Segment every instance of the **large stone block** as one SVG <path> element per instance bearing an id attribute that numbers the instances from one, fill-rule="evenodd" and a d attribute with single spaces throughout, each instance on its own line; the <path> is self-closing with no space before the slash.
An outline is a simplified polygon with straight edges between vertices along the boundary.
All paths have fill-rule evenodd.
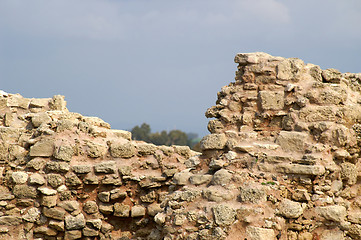
<path id="1" fill-rule="evenodd" d="M 118 158 L 130 158 L 134 156 L 135 154 L 135 146 L 130 142 L 125 143 L 121 142 L 112 142 L 110 146 L 110 152 L 113 157 Z"/>
<path id="2" fill-rule="evenodd" d="M 201 141 L 201 148 L 202 150 L 215 149 L 222 149 L 225 147 L 227 140 L 225 134 L 212 134 L 205 136 Z"/>
<path id="3" fill-rule="evenodd" d="M 319 213 L 319 215 L 323 217 L 327 220 L 336 222 L 340 222 L 344 221 L 347 214 L 346 208 L 344 206 L 336 205 L 331 205 L 333 206 L 319 207 L 315 210 Z"/>
<path id="4" fill-rule="evenodd" d="M 33 145 L 30 149 L 30 156 L 35 157 L 49 157 L 53 155 L 54 149 L 54 144 L 53 140 L 41 140 Z"/>
<path id="5" fill-rule="evenodd" d="M 260 91 L 258 96 L 261 106 L 263 110 L 279 110 L 283 109 L 284 105 L 284 92 L 282 91 Z"/>
<path id="6" fill-rule="evenodd" d="M 304 151 L 305 142 L 307 138 L 307 133 L 295 132 L 281 131 L 276 141 L 277 145 L 278 143 L 284 151 L 288 151 L 292 152 L 299 151 Z"/>

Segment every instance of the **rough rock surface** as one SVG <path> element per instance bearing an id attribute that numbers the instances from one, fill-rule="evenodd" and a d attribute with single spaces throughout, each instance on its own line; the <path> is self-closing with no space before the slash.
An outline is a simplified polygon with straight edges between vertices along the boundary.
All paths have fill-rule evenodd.
<path id="1" fill-rule="evenodd" d="M 108 123 L 96 117 L 87 117 L 68 111 L 63 95 L 47 99 L 27 99 L 18 94 L 0 94 L 0 239 L 155 239 L 216 240 L 220 239 L 237 240 L 338 240 L 361 239 L 360 152 L 361 140 L 361 74 L 341 73 L 334 69 L 323 70 L 316 66 L 295 58 L 274 57 L 264 53 L 236 54 L 235 61 L 238 65 L 235 81 L 222 88 L 218 95 L 217 104 L 206 111 L 206 116 L 210 118 L 208 128 L 211 134 L 204 137 L 201 143 L 202 153 L 191 151 L 188 147 L 176 146 L 160 146 L 132 140 L 129 132 L 111 129 Z"/>

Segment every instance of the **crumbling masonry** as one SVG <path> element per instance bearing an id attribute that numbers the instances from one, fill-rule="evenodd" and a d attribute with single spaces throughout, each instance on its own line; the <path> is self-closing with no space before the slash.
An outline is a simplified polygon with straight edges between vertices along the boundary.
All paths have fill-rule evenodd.
<path id="1" fill-rule="evenodd" d="M 336 240 L 361 239 L 361 149 L 361 74 L 341 73 L 334 69 L 321 70 L 318 66 L 306 63 L 295 58 L 274 57 L 264 53 L 237 54 L 234 61 L 239 65 L 235 80 L 219 92 L 216 105 L 207 110 L 206 115 L 210 119 L 208 127 L 211 134 L 204 137 L 201 143 L 202 153 L 195 152 L 184 146 L 157 146 L 139 141 L 132 141 L 130 132 L 119 130 L 112 130 L 108 124 L 96 117 L 87 117 L 68 111 L 63 96 L 55 96 L 51 99 L 28 99 L 16 94 L 0 92 L 0 239 L 139 239 L 156 240 L 160 239 L 211 240 L 225 239 L 230 240 Z"/>

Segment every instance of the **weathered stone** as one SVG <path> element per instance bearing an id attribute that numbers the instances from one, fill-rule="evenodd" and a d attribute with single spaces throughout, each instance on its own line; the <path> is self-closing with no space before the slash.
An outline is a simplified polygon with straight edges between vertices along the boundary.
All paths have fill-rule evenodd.
<path id="1" fill-rule="evenodd" d="M 86 221 L 86 225 L 89 226 L 94 229 L 100 230 L 102 226 L 102 220 L 100 219 L 90 219 Z"/>
<path id="2" fill-rule="evenodd" d="M 125 143 L 121 142 L 112 142 L 110 146 L 110 153 L 112 157 L 119 158 L 130 158 L 134 156 L 135 154 L 135 146 L 130 142 Z"/>
<path id="3" fill-rule="evenodd" d="M 70 165 L 68 163 L 64 162 L 56 162 L 50 161 L 52 162 L 47 162 L 45 166 L 45 168 L 47 171 L 60 172 L 68 172 L 70 169 Z"/>
<path id="4" fill-rule="evenodd" d="M 82 183 L 82 181 L 78 178 L 76 174 L 72 172 L 71 172 L 67 174 L 65 178 L 65 182 L 66 186 L 73 187 L 80 186 Z"/>
<path id="5" fill-rule="evenodd" d="M 163 225 L 164 224 L 166 220 L 166 217 L 165 213 L 161 212 L 157 213 L 154 217 L 154 221 L 159 225 Z"/>
<path id="6" fill-rule="evenodd" d="M 295 132 L 281 131 L 277 139 L 276 143 L 280 145 L 283 150 L 288 151 L 304 151 L 304 147 L 307 136 L 305 133 Z"/>
<path id="7" fill-rule="evenodd" d="M 65 97 L 61 95 L 54 95 L 52 99 L 49 101 L 49 105 L 50 109 L 55 110 L 65 111 L 66 109 L 66 104 Z"/>
<path id="8" fill-rule="evenodd" d="M 37 193 L 36 188 L 32 187 L 33 186 L 23 185 L 15 185 L 13 189 L 13 194 L 18 198 L 31 198 L 35 199 L 37 197 Z"/>
<path id="9" fill-rule="evenodd" d="M 113 129 L 111 130 L 114 136 L 118 138 L 123 138 L 130 141 L 131 139 L 132 133 L 128 131 L 123 130 L 119 130 Z"/>
<path id="10" fill-rule="evenodd" d="M 56 206 L 58 197 L 57 195 L 48 196 L 45 195 L 44 197 L 43 195 L 40 203 L 42 206 L 50 207 L 48 208 Z"/>
<path id="11" fill-rule="evenodd" d="M 57 191 L 53 189 L 46 187 L 38 187 L 38 190 L 44 195 L 45 195 L 49 196 L 57 194 Z"/>
<path id="12" fill-rule="evenodd" d="M 220 169 L 213 175 L 212 182 L 213 185 L 219 185 L 224 186 L 230 183 L 230 182 L 232 178 L 232 172 L 231 174 L 228 170 L 222 169 Z"/>
<path id="13" fill-rule="evenodd" d="M 39 209 L 34 207 L 33 207 L 29 209 L 28 209 L 26 213 L 22 216 L 23 220 L 30 222 L 35 222 L 39 220 L 40 219 L 40 215 L 41 213 Z"/>
<path id="14" fill-rule="evenodd" d="M 292 164 L 280 164 L 276 166 L 276 170 L 281 173 L 293 174 L 312 175 L 323 175 L 325 172 L 325 168 L 321 165 L 313 165 L 315 166 L 310 165 Z"/>
<path id="15" fill-rule="evenodd" d="M 118 186 L 122 185 L 122 181 L 120 177 L 116 174 L 111 174 L 113 175 L 108 175 L 104 176 L 101 182 L 104 185 L 111 185 Z"/>
<path id="16" fill-rule="evenodd" d="M 189 180 L 192 184 L 197 185 L 207 184 L 211 182 L 213 176 L 208 174 L 203 174 L 205 175 L 199 174 L 195 175 L 192 175 L 189 179 Z"/>
<path id="17" fill-rule="evenodd" d="M 236 215 L 236 211 L 233 209 L 225 205 L 218 205 L 212 208 L 216 224 L 220 226 L 224 226 L 231 225 L 235 220 Z"/>
<path id="18" fill-rule="evenodd" d="M 352 185 L 356 183 L 357 181 L 357 175 L 358 171 L 355 164 L 349 163 L 350 162 L 346 162 L 341 164 L 341 169 L 340 173 L 341 175 L 341 179 L 347 183 L 347 184 Z"/>
<path id="19" fill-rule="evenodd" d="M 35 233 L 42 234 L 48 236 L 56 236 L 58 233 L 55 229 L 49 228 L 45 226 L 40 226 L 33 229 L 34 234 Z"/>
<path id="20" fill-rule="evenodd" d="M 22 221 L 21 217 L 15 216 L 0 216 L 0 226 L 2 225 L 13 226 L 18 225 L 22 223 Z"/>
<path id="21" fill-rule="evenodd" d="M 95 172 L 100 173 L 115 173 L 116 171 L 116 162 L 114 161 L 106 161 L 108 162 L 103 162 L 95 165 L 94 168 Z"/>
<path id="22" fill-rule="evenodd" d="M 83 214 L 79 214 L 76 216 L 69 215 L 65 217 L 65 228 L 68 230 L 76 230 L 81 229 L 85 227 L 85 219 Z"/>
<path id="23" fill-rule="evenodd" d="M 35 174 L 30 175 L 29 182 L 31 184 L 43 185 L 47 182 L 46 181 L 42 175 L 37 173 L 33 173 Z"/>
<path id="24" fill-rule="evenodd" d="M 58 206 L 64 208 L 66 211 L 71 212 L 75 211 L 76 210 L 80 209 L 80 207 L 79 202 L 78 202 L 74 200 L 70 200 L 66 201 L 63 201 L 58 204 Z"/>
<path id="25" fill-rule="evenodd" d="M 147 209 L 148 215 L 152 216 L 156 216 L 155 215 L 163 210 L 163 208 L 161 208 L 160 204 L 156 203 L 151 203 L 153 204 L 148 205 Z"/>
<path id="26" fill-rule="evenodd" d="M 112 214 L 113 212 L 113 206 L 112 204 L 100 202 L 98 206 L 100 212 L 104 214 Z"/>
<path id="27" fill-rule="evenodd" d="M 98 199 L 103 202 L 109 202 L 110 200 L 110 192 L 101 192 L 99 193 L 98 194 Z"/>
<path id="28" fill-rule="evenodd" d="M 12 175 L 12 179 L 15 184 L 23 184 L 27 182 L 28 178 L 28 174 L 24 172 L 20 172 L 20 171 L 18 172 L 13 172 Z"/>
<path id="29" fill-rule="evenodd" d="M 275 233 L 273 229 L 269 229 L 256 227 L 252 226 L 248 226 L 246 229 L 246 232 L 247 240 L 267 240 L 276 239 Z"/>
<path id="30" fill-rule="evenodd" d="M 49 157 L 53 155 L 54 149 L 54 142 L 51 140 L 41 140 L 33 145 L 30 149 L 30 151 L 29 155 L 32 157 Z"/>
<path id="31" fill-rule="evenodd" d="M 88 227 L 85 227 L 85 229 L 84 227 L 82 231 L 83 235 L 83 236 L 88 237 L 94 237 L 99 235 L 99 231 Z"/>
<path id="32" fill-rule="evenodd" d="M 59 186 L 64 184 L 64 180 L 62 176 L 59 174 L 47 174 L 47 180 L 48 184 L 54 188 L 60 187 Z"/>
<path id="33" fill-rule="evenodd" d="M 287 218 L 297 218 L 303 214 L 303 209 L 300 203 L 292 201 L 287 199 L 283 199 L 280 204 L 278 210 L 279 210 L 279 214 Z"/>
<path id="34" fill-rule="evenodd" d="M 178 173 L 174 174 L 173 181 L 178 185 L 185 185 L 187 184 L 189 179 L 192 174 L 188 171 L 190 170 L 183 170 L 185 171 L 177 172 Z"/>
<path id="35" fill-rule="evenodd" d="M 80 230 L 72 230 L 68 231 L 65 231 L 64 240 L 70 240 L 81 239 L 82 237 L 82 231 Z"/>
<path id="36" fill-rule="evenodd" d="M 131 206 L 120 203 L 115 203 L 114 206 L 114 216 L 121 217 L 129 217 L 130 215 L 130 207 Z"/>
<path id="37" fill-rule="evenodd" d="M 32 168 L 36 170 L 42 170 L 44 167 L 46 163 L 46 160 L 41 158 L 35 158 L 31 160 L 27 163 L 26 167 L 27 166 L 28 168 Z"/>
<path id="38" fill-rule="evenodd" d="M 69 160 L 70 162 L 74 153 L 73 147 L 69 145 L 61 145 L 57 147 L 56 146 L 54 153 L 54 157 L 57 159 L 69 162 Z"/>
<path id="39" fill-rule="evenodd" d="M 111 193 L 110 198 L 111 200 L 120 199 L 125 199 L 127 197 L 127 193 L 119 189 L 114 189 L 110 191 L 110 195 Z"/>
<path id="40" fill-rule="evenodd" d="M 215 149 L 222 149 L 225 147 L 227 140 L 226 136 L 223 134 L 212 134 L 205 136 L 201 141 L 201 148 L 202 150 Z"/>
<path id="41" fill-rule="evenodd" d="M 266 198 L 267 198 L 266 192 L 263 187 L 261 187 L 254 185 L 244 184 L 246 185 L 241 186 L 240 189 L 239 200 L 242 202 L 247 202 L 256 203 L 263 202 L 267 200 Z"/>
<path id="42" fill-rule="evenodd" d="M 87 165 L 76 165 L 71 167 L 74 172 L 78 174 L 85 174 L 91 172 L 92 168 L 91 166 Z"/>
<path id="43" fill-rule="evenodd" d="M 93 214 L 98 212 L 98 206 L 95 201 L 86 201 L 88 202 L 84 203 L 83 208 L 84 211 L 88 214 Z"/>
<path id="44" fill-rule="evenodd" d="M 143 144 L 138 144 L 136 148 L 137 148 L 139 156 L 140 155 L 150 155 L 154 154 L 157 149 L 157 147 L 153 144 L 141 143 Z"/>
<path id="45" fill-rule="evenodd" d="M 51 122 L 51 118 L 49 116 L 46 112 L 40 112 L 32 116 L 31 121 L 32 119 L 32 123 L 35 128 L 39 127 L 42 124 L 47 124 Z"/>
<path id="46" fill-rule="evenodd" d="M 347 214 L 346 209 L 344 206 L 336 205 L 331 205 L 333 206 L 319 207 L 317 209 L 318 214 L 323 217 L 327 220 L 336 222 L 340 222 L 344 221 Z"/>
<path id="47" fill-rule="evenodd" d="M 124 166 L 120 166 L 118 167 L 119 173 L 119 174 L 123 176 L 127 176 L 131 175 L 132 168 L 131 166 L 123 165 Z"/>
<path id="48" fill-rule="evenodd" d="M 284 92 L 279 91 L 275 92 L 269 91 L 260 91 L 259 94 L 259 99 L 263 110 L 279 110 L 283 109 L 284 105 Z"/>
<path id="49" fill-rule="evenodd" d="M 64 221 L 60 221 L 50 220 L 48 226 L 58 231 L 62 231 L 61 232 L 65 231 Z"/>
<path id="50" fill-rule="evenodd" d="M 100 144 L 92 142 L 88 142 L 87 144 L 88 150 L 87 148 L 87 153 L 89 157 L 96 158 L 101 157 L 105 155 L 108 149 L 106 145 L 104 144 Z"/>
<path id="51" fill-rule="evenodd" d="M 146 212 L 146 208 L 142 206 L 138 205 L 136 205 L 132 207 L 131 210 L 131 217 L 139 217 L 144 216 Z"/>
<path id="52" fill-rule="evenodd" d="M 336 69 L 327 69 L 322 71 L 322 77 L 325 82 L 338 83 L 340 83 L 341 79 L 341 73 Z"/>
<path id="53" fill-rule="evenodd" d="M 44 216 L 55 219 L 60 220 L 64 220 L 66 212 L 63 208 L 58 207 L 50 208 L 45 207 L 44 206 L 43 211 Z"/>

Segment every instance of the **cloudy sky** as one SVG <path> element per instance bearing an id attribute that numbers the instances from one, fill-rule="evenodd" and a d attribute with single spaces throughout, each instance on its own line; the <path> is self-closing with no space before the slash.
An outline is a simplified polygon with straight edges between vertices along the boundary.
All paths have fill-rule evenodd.
<path id="1" fill-rule="evenodd" d="M 235 65 L 233 60 L 236 53 L 262 51 L 278 56 L 297 57 L 325 68 L 336 68 L 344 72 L 361 72 L 361 0 L 309 0 L 297 1 L 275 0 L 6 0 L 0 0 L 0 89 L 10 93 L 19 93 L 26 97 L 51 97 L 56 94 L 66 95 L 69 110 L 89 116 L 98 116 L 111 124 L 113 128 L 126 129 L 147 122 L 154 131 L 178 129 L 203 135 L 207 134 L 207 119 L 203 116 L 206 109 L 215 104 L 217 91 L 223 86 L 234 80 Z"/>

